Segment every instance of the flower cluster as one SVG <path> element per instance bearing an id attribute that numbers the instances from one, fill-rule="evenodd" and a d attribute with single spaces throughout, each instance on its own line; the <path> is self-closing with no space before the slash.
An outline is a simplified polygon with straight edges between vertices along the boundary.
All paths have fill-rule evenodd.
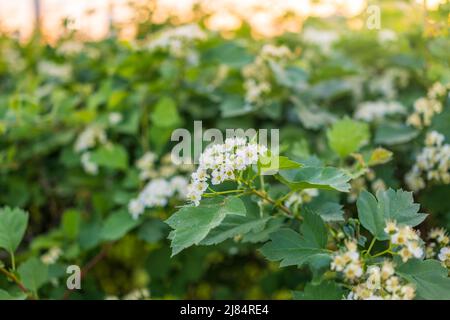
<path id="1" fill-rule="evenodd" d="M 415 101 L 414 106 L 414 111 L 408 118 L 406 123 L 410 125 L 420 129 L 421 128 L 429 126 L 431 123 L 433 116 L 442 112 L 443 106 L 441 100 L 445 95 L 449 86 L 447 87 L 438 82 L 437 82 L 428 90 L 427 97 L 422 97 Z"/>
<path id="2" fill-rule="evenodd" d="M 186 195 L 186 190 L 188 183 L 187 179 L 182 176 L 175 176 L 170 179 L 157 178 L 150 181 L 139 194 L 137 198 L 131 200 L 128 205 L 128 209 L 133 218 L 137 220 L 146 208 L 161 207 L 166 206 L 171 198 L 175 196 L 181 199 L 184 199 Z"/>
<path id="3" fill-rule="evenodd" d="M 450 239 L 445 229 L 441 228 L 435 228 L 430 231 L 428 235 L 429 242 L 426 248 L 426 254 L 427 258 L 436 258 L 440 260 L 444 266 L 450 269 Z"/>
<path id="4" fill-rule="evenodd" d="M 421 245 L 419 236 L 415 230 L 409 226 L 398 226 L 396 222 L 392 220 L 393 221 L 386 221 L 386 226 L 383 230 L 389 235 L 391 244 L 394 250 L 398 253 L 404 263 L 405 262 L 414 257 L 419 259 L 424 256 L 424 251 Z"/>
<path id="5" fill-rule="evenodd" d="M 260 156 L 265 155 L 267 151 L 267 147 L 254 143 L 247 143 L 247 139 L 243 138 L 227 138 L 223 144 L 215 144 L 207 148 L 201 155 L 199 159 L 199 168 L 191 175 L 191 182 L 188 188 L 187 198 L 197 206 L 201 199 L 203 194 L 208 187 L 208 179 L 210 179 L 211 184 L 216 185 L 228 180 L 235 180 L 237 176 L 237 171 L 242 171 L 252 165 L 257 164 Z"/>
<path id="6" fill-rule="evenodd" d="M 58 64 L 51 61 L 45 60 L 39 62 L 37 67 L 38 69 L 39 74 L 41 74 L 47 77 L 57 78 L 63 80 L 67 80 L 71 77 L 72 73 L 72 68 L 70 65 L 66 64 Z"/>
<path id="7" fill-rule="evenodd" d="M 61 249 L 57 247 L 54 247 L 41 256 L 41 260 L 44 264 L 49 265 L 53 264 L 58 260 L 62 253 L 62 251 Z"/>
<path id="8" fill-rule="evenodd" d="M 395 270 L 394 265 L 390 260 L 386 260 L 380 265 L 372 265 L 368 266 L 366 271 L 362 277 L 363 281 L 354 286 L 346 299 L 353 300 L 412 300 L 415 296 L 415 288 L 410 284 L 406 283 L 406 281 L 395 275 Z"/>
<path id="9" fill-rule="evenodd" d="M 315 45 L 320 48 L 323 53 L 327 54 L 331 53 L 332 46 L 339 38 L 339 34 L 332 30 L 318 29 L 311 27 L 307 27 L 309 28 L 305 28 L 302 34 L 302 38 L 306 43 Z"/>
<path id="10" fill-rule="evenodd" d="M 277 46 L 266 44 L 262 48 L 254 62 L 244 67 L 242 73 L 245 80 L 244 83 L 244 87 L 246 94 L 245 99 L 248 104 L 260 105 L 263 101 L 263 97 L 268 95 L 272 91 L 271 80 L 271 76 L 272 72 L 268 62 L 282 64 L 289 59 L 292 55 L 291 51 L 285 46 Z"/>
<path id="11" fill-rule="evenodd" d="M 151 51 L 158 50 L 167 50 L 172 55 L 176 57 L 185 57 L 193 53 L 189 50 L 187 48 L 192 42 L 204 40 L 206 38 L 206 34 L 198 25 L 194 24 L 188 24 L 162 31 L 155 37 L 150 40 L 146 45 L 147 49 Z"/>
<path id="12" fill-rule="evenodd" d="M 178 172 L 176 171 L 184 172 L 188 172 L 192 171 L 192 165 L 183 164 L 178 166 L 174 166 L 171 160 L 171 155 L 167 154 L 161 158 L 158 168 L 156 166 L 157 155 L 150 151 L 148 151 L 141 157 L 136 161 L 136 166 L 139 171 L 139 178 L 144 181 L 150 179 L 161 177 L 167 178 L 172 176 Z"/>
<path id="13" fill-rule="evenodd" d="M 91 160 L 91 153 L 87 150 L 94 148 L 98 144 L 103 144 L 107 143 L 107 139 L 105 131 L 102 126 L 95 125 L 91 125 L 86 128 L 81 132 L 76 141 L 74 147 L 75 152 L 81 153 L 81 163 L 84 170 L 88 173 L 94 175 L 98 174 L 98 165 Z"/>
<path id="14" fill-rule="evenodd" d="M 406 174 L 405 179 L 406 183 L 411 190 L 416 191 L 423 189 L 426 185 L 426 181 L 432 181 L 437 183 L 450 184 L 450 144 L 444 144 L 445 137 L 441 134 L 433 130 L 432 132 L 428 133 L 425 140 L 425 146 L 416 158 L 416 162 L 412 168 L 411 171 Z"/>
<path id="15" fill-rule="evenodd" d="M 96 146 L 97 143 L 104 144 L 107 140 L 106 134 L 103 128 L 99 126 L 95 125 L 91 125 L 86 128 L 77 138 L 74 148 L 76 152 L 82 152 L 87 150 Z"/>
<path id="16" fill-rule="evenodd" d="M 357 247 L 357 242 L 353 240 L 345 240 L 345 249 L 340 251 L 334 255 L 333 260 L 331 264 L 331 269 L 342 273 L 345 279 L 351 282 L 355 281 L 363 275 L 363 263 L 360 257 L 360 254 Z"/>
<path id="17" fill-rule="evenodd" d="M 354 116 L 356 119 L 360 119 L 369 122 L 382 119 L 387 115 L 397 114 L 401 114 L 405 112 L 405 109 L 403 105 L 395 101 L 388 102 L 380 100 L 378 101 L 369 101 L 361 103 L 358 107 L 356 111 Z"/>

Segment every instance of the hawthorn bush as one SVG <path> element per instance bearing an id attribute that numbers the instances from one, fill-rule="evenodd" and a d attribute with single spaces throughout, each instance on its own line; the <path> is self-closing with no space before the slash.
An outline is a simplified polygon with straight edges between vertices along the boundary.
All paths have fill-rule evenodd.
<path id="1" fill-rule="evenodd" d="M 447 230 L 450 225 L 450 77 L 448 55 L 448 29 L 425 29 L 421 21 L 411 21 L 394 10 L 382 17 L 390 27 L 379 30 L 355 30 L 339 19 L 327 21 L 307 20 L 301 34 L 287 33 L 273 38 L 253 39 L 249 26 L 245 24 L 230 37 L 205 29 L 203 18 L 192 24 L 140 25 L 136 41 L 121 41 L 113 36 L 97 42 L 78 41 L 70 31 L 51 46 L 38 36 L 25 43 L 3 35 L 0 41 L 0 299 L 144 299 L 153 298 L 248 299 L 450 299 L 450 248 Z M 202 120 L 204 128 L 280 129 L 280 155 L 275 155 L 253 139 L 233 138 L 204 148 L 198 165 L 174 165 L 169 156 L 174 145 L 170 136 L 177 127 L 193 131 L 194 121 Z M 81 290 L 67 289 L 68 265 L 81 267 Z M 448 3 L 433 14 L 445 24 L 449 9 Z M 270 160 L 278 159 L 279 171 L 269 176 Z"/>

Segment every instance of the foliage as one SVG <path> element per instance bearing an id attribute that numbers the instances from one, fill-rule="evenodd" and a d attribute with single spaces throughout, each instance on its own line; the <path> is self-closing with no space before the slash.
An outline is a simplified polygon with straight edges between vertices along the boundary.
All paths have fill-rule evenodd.
<path id="1" fill-rule="evenodd" d="M 435 227 L 450 227 L 450 128 L 449 69 L 446 48 L 447 31 L 425 31 L 420 18 L 396 23 L 397 11 L 390 8 L 383 17 L 383 30 L 354 30 L 346 20 L 307 19 L 300 35 L 287 32 L 274 38 L 253 39 L 245 22 L 232 36 L 204 29 L 206 16 L 190 26 L 177 26 L 168 21 L 161 24 L 138 25 L 139 34 L 135 41 L 120 41 L 113 35 L 101 41 L 83 42 L 69 31 L 54 44 L 46 44 L 39 35 L 24 44 L 4 35 L 0 41 L 0 299 L 106 299 L 184 298 L 357 299 L 393 298 L 449 299 L 449 240 L 445 230 Z M 176 143 L 170 139 L 175 128 L 186 128 L 190 133 L 199 119 L 205 128 L 278 128 L 280 132 L 280 156 L 259 150 L 242 169 L 232 168 L 229 178 L 213 182 L 208 170 L 210 184 L 192 202 L 185 199 L 192 186 L 204 183 L 192 174 L 198 167 L 172 164 L 169 154 Z M 66 290 L 67 266 L 78 265 L 83 270 L 82 291 Z M 432 16 L 446 22 L 449 6 L 444 4 Z M 246 148 L 261 148 L 250 138 L 244 142 Z M 421 239 L 413 227 L 421 229 Z"/>

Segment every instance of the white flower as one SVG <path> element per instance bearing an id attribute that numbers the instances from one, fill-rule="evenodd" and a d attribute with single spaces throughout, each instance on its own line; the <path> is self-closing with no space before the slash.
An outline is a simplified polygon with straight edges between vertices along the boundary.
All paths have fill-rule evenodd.
<path id="1" fill-rule="evenodd" d="M 123 117 L 121 113 L 117 112 L 113 112 L 108 115 L 108 120 L 111 125 L 116 125 L 120 123 L 122 121 Z"/>
<path id="2" fill-rule="evenodd" d="M 128 209 L 133 218 L 134 219 L 138 219 L 139 216 L 144 212 L 145 208 L 143 203 L 138 199 L 134 199 L 130 201 L 128 205 Z"/>
<path id="3" fill-rule="evenodd" d="M 93 125 L 86 128 L 77 138 L 74 148 L 76 152 L 81 152 L 94 147 L 98 143 L 104 144 L 107 140 L 105 132 L 101 126 Z"/>
<path id="4" fill-rule="evenodd" d="M 310 27 L 303 30 L 302 37 L 305 42 L 313 44 L 318 46 L 323 53 L 327 54 L 331 52 L 332 45 L 339 39 L 339 35 L 337 32 L 330 30 L 323 30 L 317 29 Z"/>
<path id="5" fill-rule="evenodd" d="M 86 172 L 90 174 L 95 175 L 98 173 L 98 165 L 91 160 L 91 154 L 90 152 L 86 152 L 82 154 L 81 159 L 81 163 L 85 172 Z"/>
<path id="6" fill-rule="evenodd" d="M 384 43 L 396 41 L 397 39 L 397 35 L 393 30 L 387 29 L 383 29 L 378 32 L 378 39 L 380 43 Z"/>
<path id="7" fill-rule="evenodd" d="M 398 102 L 395 101 L 387 102 L 381 100 L 377 101 L 369 101 L 361 103 L 358 107 L 355 113 L 355 118 L 363 120 L 370 122 L 371 121 L 383 119 L 387 115 L 397 114 L 401 114 L 405 113 L 405 107 Z"/>
<path id="8" fill-rule="evenodd" d="M 57 247 L 52 247 L 48 252 L 41 256 L 41 260 L 44 264 L 49 265 L 53 264 L 58 260 L 62 253 L 62 251 L 61 249 Z"/>
<path id="9" fill-rule="evenodd" d="M 350 280 L 361 277 L 363 273 L 363 270 L 360 264 L 355 263 L 351 263 L 345 268 L 344 273 L 345 277 Z"/>
<path id="10" fill-rule="evenodd" d="M 450 247 L 442 247 L 438 255 L 439 260 L 443 262 L 447 262 L 450 261 Z"/>

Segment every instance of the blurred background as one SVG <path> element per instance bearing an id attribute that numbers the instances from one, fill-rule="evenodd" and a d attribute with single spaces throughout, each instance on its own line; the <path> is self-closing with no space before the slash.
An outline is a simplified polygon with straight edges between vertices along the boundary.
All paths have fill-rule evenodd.
<path id="1" fill-rule="evenodd" d="M 45 38 L 51 41 L 57 38 L 61 33 L 60 25 L 62 21 L 67 20 L 71 29 L 75 30 L 84 37 L 92 40 L 103 38 L 109 34 L 113 25 L 120 28 L 120 38 L 132 38 L 137 34 L 136 23 L 150 20 L 156 23 L 165 21 L 170 17 L 180 23 L 192 21 L 201 14 L 210 15 L 205 24 L 212 29 L 229 30 L 238 29 L 244 20 L 256 29 L 255 33 L 264 36 L 271 36 L 279 34 L 287 30 L 293 32 L 300 31 L 302 23 L 307 17 L 327 17 L 336 16 L 355 17 L 367 8 L 368 0 L 282 0 L 278 1 L 264 0 L 182 0 L 81 0 L 75 1 L 53 0 L 20 0 L 16 1 L 0 0 L 0 30 L 11 34 L 22 39 L 28 39 L 36 29 L 40 29 Z M 433 11 L 446 0 L 413 0 L 401 2 L 405 5 L 412 5 L 423 6 Z M 147 14 L 152 8 L 151 19 Z M 381 3 L 390 1 L 377 1 Z"/>
<path id="2" fill-rule="evenodd" d="M 49 267 L 49 274 L 38 290 L 42 298 L 117 299 L 165 298 L 290 299 L 292 290 L 301 290 L 315 275 L 306 270 L 292 267 L 282 269 L 261 257 L 258 250 L 270 231 L 280 227 L 276 220 L 259 234 L 244 238 L 237 236 L 216 246 L 195 246 L 171 258 L 168 226 L 163 223 L 185 201 L 176 197 L 167 198 L 167 205 L 147 208 L 139 222 L 131 218 L 128 206 L 152 179 L 189 178 L 189 168 L 176 168 L 166 159 L 171 149 L 170 134 L 177 127 L 191 127 L 194 120 L 203 120 L 205 126 L 217 128 L 281 128 L 281 151 L 292 159 L 327 165 L 341 165 L 328 147 L 326 131 L 337 118 L 350 117 L 368 124 L 371 134 L 371 147 L 382 146 L 394 153 L 393 160 L 352 181 L 352 191 L 347 195 L 320 192 L 314 199 L 305 194 L 303 201 L 315 206 L 328 199 L 347 217 L 355 216 L 355 196 L 364 188 L 374 192 L 379 188 L 402 188 L 415 191 L 415 199 L 430 216 L 424 225 L 424 232 L 435 226 L 450 227 L 450 185 L 441 181 L 427 181 L 416 190 L 406 181 L 423 147 L 426 130 L 437 130 L 450 142 L 448 84 L 450 80 L 448 27 L 450 6 L 446 0 L 203 0 L 0 0 L 0 205 L 22 208 L 30 213 L 28 230 L 17 254 L 18 265 L 35 256 Z M 88 267 L 89 271 L 83 281 L 83 291 L 66 294 L 65 267 L 72 264 Z M 423 116 L 415 108 L 416 101 L 441 107 L 426 124 L 409 121 L 410 115 Z M 367 9 L 371 4 L 381 9 L 381 23 L 378 29 L 369 30 Z M 14 290 L 12 284 L 1 277 L 0 289 Z M 0 250 L 0 263 L 9 261 L 7 253 Z"/>

